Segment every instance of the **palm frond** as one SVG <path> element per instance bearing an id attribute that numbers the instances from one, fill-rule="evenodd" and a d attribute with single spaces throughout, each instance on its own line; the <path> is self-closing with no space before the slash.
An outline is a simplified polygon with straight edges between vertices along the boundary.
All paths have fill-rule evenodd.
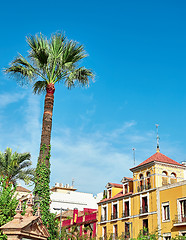
<path id="1" fill-rule="evenodd" d="M 24 84 L 30 82 L 32 82 L 32 79 L 36 78 L 37 72 L 35 68 L 20 54 L 19 55 L 15 60 L 14 60 L 10 63 L 10 67 L 9 68 L 5 68 L 4 72 L 10 74 L 14 77 L 18 77 L 17 78 L 19 82 Z"/>
<path id="2" fill-rule="evenodd" d="M 33 90 L 34 94 L 39 94 L 45 92 L 46 92 L 47 82 L 45 81 L 39 81 L 35 82 L 33 86 Z"/>
<path id="3" fill-rule="evenodd" d="M 40 68 L 44 68 L 47 64 L 48 62 L 49 52 L 48 54 L 49 47 L 47 39 L 41 34 L 39 35 L 27 37 L 27 42 L 29 45 L 31 49 L 31 51 L 29 53 L 29 57 L 33 62 L 34 64 Z"/>
<path id="4" fill-rule="evenodd" d="M 76 69 L 73 70 L 75 71 L 70 71 L 69 76 L 66 78 L 65 83 L 70 90 L 71 88 L 77 86 L 75 85 L 85 86 L 89 86 L 90 79 L 93 79 L 94 77 L 94 75 L 90 69 L 87 69 L 83 67 Z"/>
<path id="5" fill-rule="evenodd" d="M 62 60 L 63 64 L 69 63 L 69 62 L 74 64 L 81 60 L 82 59 L 88 56 L 87 55 L 85 52 L 83 45 L 78 45 L 78 43 L 73 41 L 68 41 L 65 46 L 65 50 L 63 56 L 62 55 Z"/>
<path id="6" fill-rule="evenodd" d="M 4 153 L 0 152 L 0 176 L 7 176 L 8 180 L 15 183 L 17 179 L 23 179 L 23 177 L 23 176 L 29 178 L 31 180 L 34 174 L 32 168 L 30 168 L 31 164 L 32 164 L 30 159 L 31 157 L 30 153 L 22 153 L 20 154 L 16 152 L 13 153 L 11 148 L 7 148 Z M 22 176 L 22 178 L 19 178 L 19 175 Z M 29 174 L 28 175 L 28 176 L 25 175 Z"/>

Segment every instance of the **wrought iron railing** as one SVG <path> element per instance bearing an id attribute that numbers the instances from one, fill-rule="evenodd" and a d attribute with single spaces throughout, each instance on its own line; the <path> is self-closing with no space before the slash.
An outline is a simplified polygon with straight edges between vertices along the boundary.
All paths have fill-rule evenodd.
<path id="1" fill-rule="evenodd" d="M 118 217 L 118 213 L 116 212 L 112 214 L 111 215 L 111 220 L 119 218 Z"/>
<path id="2" fill-rule="evenodd" d="M 144 190 L 145 189 L 145 185 L 141 185 L 137 187 L 137 191 L 140 192 Z"/>
<path id="3" fill-rule="evenodd" d="M 107 215 L 102 215 L 101 218 L 101 222 L 108 220 L 107 219 Z"/>
<path id="4" fill-rule="evenodd" d="M 151 184 L 149 183 L 145 185 L 145 189 L 147 190 L 151 188 Z"/>
<path id="5" fill-rule="evenodd" d="M 145 207 L 141 207 L 140 210 L 140 214 L 148 213 L 148 206 L 143 206 Z"/>
<path id="6" fill-rule="evenodd" d="M 176 224 L 183 223 L 186 223 L 186 214 L 178 214 L 180 215 L 175 215 L 175 219 L 172 221 Z"/>
<path id="7" fill-rule="evenodd" d="M 124 211 L 122 215 L 124 217 L 128 217 L 129 215 L 129 211 Z"/>

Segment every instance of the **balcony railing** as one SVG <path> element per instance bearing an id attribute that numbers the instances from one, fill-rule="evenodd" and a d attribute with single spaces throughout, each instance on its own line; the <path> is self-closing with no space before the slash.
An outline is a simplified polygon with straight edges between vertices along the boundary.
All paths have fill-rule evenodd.
<path id="1" fill-rule="evenodd" d="M 145 185 L 145 188 L 146 190 L 151 189 L 151 184 L 149 183 Z"/>
<path id="2" fill-rule="evenodd" d="M 129 211 L 124 211 L 122 215 L 124 217 L 129 217 Z"/>
<path id="3" fill-rule="evenodd" d="M 101 222 L 108 220 L 107 219 L 107 215 L 102 215 L 101 218 Z"/>
<path id="4" fill-rule="evenodd" d="M 168 185 L 168 178 L 166 177 L 162 177 L 162 185 Z"/>
<path id="5" fill-rule="evenodd" d="M 118 217 L 118 213 L 116 212 L 112 214 L 111 215 L 111 220 L 117 219 Z"/>
<path id="6" fill-rule="evenodd" d="M 186 223 L 186 214 L 182 214 L 178 215 L 175 215 L 175 219 L 173 220 L 174 224 L 177 224 Z"/>
<path id="7" fill-rule="evenodd" d="M 148 206 L 143 206 L 145 207 L 140 208 L 140 214 L 148 213 Z"/>
<path id="8" fill-rule="evenodd" d="M 137 191 L 140 192 L 144 190 L 145 189 L 145 185 L 141 185 L 137 187 Z"/>

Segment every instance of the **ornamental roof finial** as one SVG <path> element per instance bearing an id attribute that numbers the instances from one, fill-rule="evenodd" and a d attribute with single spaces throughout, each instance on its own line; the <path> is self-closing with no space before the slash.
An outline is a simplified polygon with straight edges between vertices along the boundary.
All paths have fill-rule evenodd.
<path id="1" fill-rule="evenodd" d="M 156 136 L 157 141 L 157 145 L 156 152 L 160 152 L 159 141 L 160 139 L 158 134 L 158 130 L 159 124 L 154 124 L 156 125 L 157 133 L 157 138 Z"/>

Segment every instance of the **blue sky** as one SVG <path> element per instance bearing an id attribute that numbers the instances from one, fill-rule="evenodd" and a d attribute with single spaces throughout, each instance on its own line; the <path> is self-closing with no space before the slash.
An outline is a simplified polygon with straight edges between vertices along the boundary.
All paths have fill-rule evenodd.
<path id="1" fill-rule="evenodd" d="M 34 1 L 30 2 L 20 1 L 2 2 L 0 13 L 1 30 L 0 47 L 0 66 L 2 70 L 19 53 L 26 57 L 28 47 L 25 40 L 27 36 L 41 32 L 49 38 L 51 34 L 60 31 L 65 32 L 68 38 L 75 40 L 84 45 L 89 56 L 81 63 L 96 73 L 95 82 L 87 89 L 77 88 L 70 91 L 60 84 L 56 86 L 52 135 L 51 180 L 51 187 L 56 182 L 71 183 L 73 177 L 78 191 L 85 191 L 95 193 L 103 191 L 107 182 L 120 182 L 123 176 L 131 176 L 129 168 L 133 166 L 132 147 L 136 148 L 136 160 L 138 164 L 156 152 L 156 131 L 155 124 L 159 122 L 160 146 L 161 152 L 179 162 L 186 159 L 186 55 L 186 4 L 184 0 L 171 1 L 127 0 L 105 1 L 87 1 L 83 0 L 75 1 Z M 22 88 L 13 80 L 4 75 L 1 70 L 0 75 L 0 150 L 3 151 L 8 146 L 19 152 L 27 151 L 31 152 L 34 166 L 36 165 L 39 149 L 44 96 L 33 95 L 29 87 Z"/>

